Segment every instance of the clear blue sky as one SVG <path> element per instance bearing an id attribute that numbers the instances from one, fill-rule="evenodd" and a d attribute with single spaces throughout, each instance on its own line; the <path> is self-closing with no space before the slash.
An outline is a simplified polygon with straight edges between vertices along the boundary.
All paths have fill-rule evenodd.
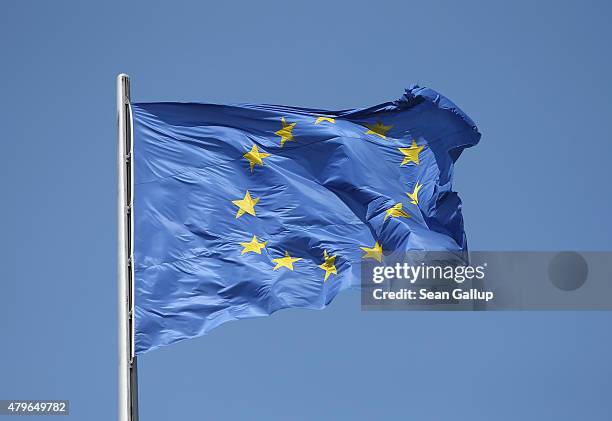
<path id="1" fill-rule="evenodd" d="M 467 232 L 472 250 L 612 250 L 610 163 L 612 155 L 612 59 L 610 53 L 612 6 L 606 1 L 432 2 L 242 2 L 160 1 L 101 2 L 4 0 L 0 8 L 0 110 L 2 152 L 0 156 L 2 187 L 0 265 L 0 398 L 71 399 L 72 420 L 107 421 L 116 417 L 115 76 L 122 71 L 131 75 L 134 101 L 261 102 L 327 108 L 361 107 L 397 98 L 411 82 L 429 86 L 452 98 L 476 121 L 483 135 L 481 144 L 463 154 L 456 171 L 456 188 L 463 198 Z M 141 420 L 369 420 L 373 419 L 456 420 L 612 420 L 612 313 L 489 313 L 361 312 L 357 293 L 346 293 L 325 311 L 287 310 L 266 318 L 226 324 L 206 337 L 187 341 L 147 354 L 140 361 Z"/>

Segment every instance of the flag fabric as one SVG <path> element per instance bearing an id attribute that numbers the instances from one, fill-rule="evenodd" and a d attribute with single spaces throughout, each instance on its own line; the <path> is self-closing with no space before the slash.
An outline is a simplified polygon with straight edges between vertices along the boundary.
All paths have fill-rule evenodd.
<path id="1" fill-rule="evenodd" d="M 472 120 L 450 100 L 428 88 L 413 86 L 398 100 L 363 109 L 334 111 L 256 104 L 222 105 L 190 103 L 132 103 L 134 146 L 134 216 L 135 338 L 137 354 L 188 338 L 197 337 L 230 320 L 268 315 L 282 308 L 324 308 L 342 290 L 359 283 L 359 263 L 368 259 L 380 262 L 388 251 L 427 250 L 467 250 L 460 199 L 452 189 L 453 166 L 464 148 L 477 144 L 481 136 Z"/>

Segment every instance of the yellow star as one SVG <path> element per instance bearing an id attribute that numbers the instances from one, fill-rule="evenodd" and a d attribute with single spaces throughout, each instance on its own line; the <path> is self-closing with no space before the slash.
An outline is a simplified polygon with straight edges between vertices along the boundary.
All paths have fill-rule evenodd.
<path id="1" fill-rule="evenodd" d="M 418 182 L 417 182 L 412 193 L 406 192 L 408 193 L 406 193 L 411 200 L 411 203 L 417 205 L 418 205 L 418 194 L 423 185 Z"/>
<path id="2" fill-rule="evenodd" d="M 261 249 L 265 247 L 267 242 L 265 242 L 259 243 L 255 235 L 253 235 L 252 241 L 248 242 L 240 242 L 239 244 L 245 248 L 241 251 L 241 255 L 249 252 L 253 252 L 259 254 L 261 254 Z"/>
<path id="3" fill-rule="evenodd" d="M 235 200 L 231 202 L 239 208 L 236 214 L 236 219 L 240 218 L 245 212 L 251 215 L 256 216 L 254 207 L 258 202 L 261 198 L 251 198 L 249 191 L 247 189 L 244 199 L 240 200 Z"/>
<path id="4" fill-rule="evenodd" d="M 325 121 L 329 122 L 330 123 L 335 124 L 335 119 L 333 118 L 321 116 L 317 118 L 315 122 L 315 125 L 317 125 L 322 122 Z"/>
<path id="5" fill-rule="evenodd" d="M 337 255 L 332 256 L 328 256 L 328 254 L 326 250 L 324 250 L 324 263 L 318 266 L 325 271 L 324 279 L 324 283 L 328 278 L 331 274 L 337 275 L 337 272 L 335 264 L 335 260 L 337 256 Z"/>
<path id="6" fill-rule="evenodd" d="M 263 159 L 268 157 L 271 155 L 267 153 L 260 153 L 257 147 L 257 145 L 253 145 L 252 149 L 250 151 L 243 155 L 250 163 L 250 169 L 252 174 L 255 164 L 262 166 L 264 165 Z"/>
<path id="7" fill-rule="evenodd" d="M 294 141 L 292 131 L 296 123 L 294 123 L 288 124 L 285 119 L 286 118 L 282 117 L 282 128 L 279 130 L 275 132 L 275 134 L 281 137 L 280 144 L 281 147 L 283 147 L 286 141 Z"/>
<path id="8" fill-rule="evenodd" d="M 360 247 L 365 253 L 362 257 L 362 259 L 373 259 L 379 262 L 379 263 L 382 262 L 382 256 L 383 252 L 382 248 L 378 242 L 375 242 L 375 244 L 372 248 L 364 247 Z"/>
<path id="9" fill-rule="evenodd" d="M 409 162 L 413 162 L 418 165 L 419 163 L 419 154 L 425 146 L 417 146 L 416 142 L 413 138 L 412 145 L 408 148 L 398 148 L 399 150 L 404 156 L 402 163 L 399 165 L 402 166 L 408 164 Z"/>
<path id="10" fill-rule="evenodd" d="M 288 268 L 289 269 L 293 271 L 293 263 L 303 259 L 299 258 L 292 258 L 286 250 L 285 252 L 285 256 L 282 258 L 272 259 L 272 261 L 277 264 L 276 265 L 273 269 L 274 271 L 282 267 Z"/>
<path id="11" fill-rule="evenodd" d="M 380 121 L 377 121 L 375 125 L 369 124 L 365 124 L 365 125 L 368 129 L 365 134 L 373 134 L 378 136 L 382 138 L 382 139 L 386 139 L 386 134 L 393 126 L 391 125 L 387 126 L 383 125 Z"/>
<path id="12" fill-rule="evenodd" d="M 401 217 L 408 218 L 411 216 L 405 212 L 402 208 L 402 203 L 397 203 L 386 211 L 386 214 L 384 220 L 387 220 L 387 218 L 392 217 L 392 218 L 397 217 Z"/>

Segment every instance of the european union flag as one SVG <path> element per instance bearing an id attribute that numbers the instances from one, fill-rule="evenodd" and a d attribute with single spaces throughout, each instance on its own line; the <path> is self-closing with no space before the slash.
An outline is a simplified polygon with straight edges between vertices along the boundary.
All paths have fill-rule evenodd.
<path id="1" fill-rule="evenodd" d="M 398 100 L 363 109 L 334 111 L 256 104 L 224 105 L 185 103 L 138 103 L 132 105 L 134 136 L 134 196 L 136 352 L 140 354 L 163 345 L 204 334 L 230 320 L 268 315 L 282 308 L 295 307 L 321 309 L 331 302 L 339 291 L 359 283 L 359 264 L 364 258 L 381 261 L 386 251 L 421 250 L 466 250 L 460 199 L 452 189 L 453 166 L 464 148 L 477 144 L 481 136 L 472 120 L 452 102 L 431 89 L 413 86 Z"/>

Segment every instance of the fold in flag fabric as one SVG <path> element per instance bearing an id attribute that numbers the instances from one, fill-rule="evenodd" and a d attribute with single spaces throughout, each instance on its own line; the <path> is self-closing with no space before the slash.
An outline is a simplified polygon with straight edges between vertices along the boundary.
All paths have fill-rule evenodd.
<path id="1" fill-rule="evenodd" d="M 363 109 L 334 111 L 256 104 L 222 105 L 190 103 L 132 103 L 134 143 L 134 216 L 135 338 L 137 354 L 188 338 L 202 336 L 226 321 L 268 315 L 282 308 L 324 308 L 342 290 L 359 283 L 359 265 L 365 258 L 380 262 L 387 252 L 418 250 L 465 251 L 467 247 L 459 197 L 452 189 L 453 166 L 464 148 L 477 144 L 481 136 L 472 120 L 450 100 L 428 88 L 413 86 L 398 100 Z"/>

